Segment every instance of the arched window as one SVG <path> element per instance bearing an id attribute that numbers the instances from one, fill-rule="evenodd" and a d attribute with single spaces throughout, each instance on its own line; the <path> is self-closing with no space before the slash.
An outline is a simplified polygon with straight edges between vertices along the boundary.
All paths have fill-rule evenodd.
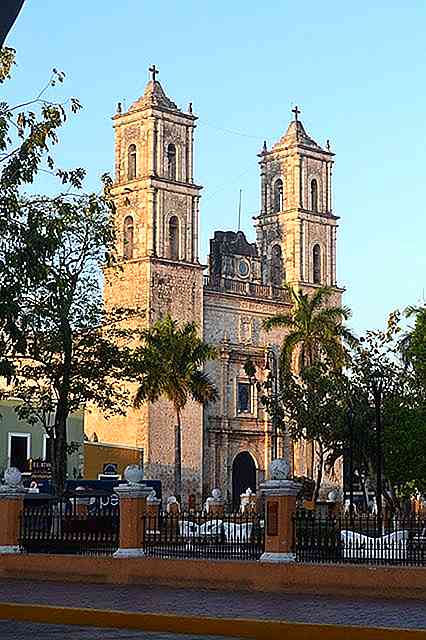
<path id="1" fill-rule="evenodd" d="M 275 182 L 274 187 L 274 212 L 278 212 L 282 210 L 283 206 L 283 183 L 281 179 L 279 179 Z"/>
<path id="2" fill-rule="evenodd" d="M 169 255 L 170 259 L 175 260 L 179 260 L 179 224 L 178 220 L 176 216 L 171 216 L 169 223 Z"/>
<path id="3" fill-rule="evenodd" d="M 275 286 L 282 287 L 283 281 L 283 268 L 282 251 L 281 246 L 277 244 L 273 246 L 271 253 L 271 283 Z"/>
<path id="4" fill-rule="evenodd" d="M 136 178 L 136 145 L 132 144 L 131 144 L 128 149 L 128 180 L 132 180 Z"/>
<path id="5" fill-rule="evenodd" d="M 170 143 L 167 148 L 167 174 L 168 178 L 172 180 L 176 180 L 176 148 L 174 144 Z"/>
<path id="6" fill-rule="evenodd" d="M 132 259 L 134 250 L 134 227 L 133 220 L 132 216 L 127 216 L 124 221 L 123 228 L 123 255 L 125 259 Z"/>
<path id="7" fill-rule="evenodd" d="M 316 284 L 320 284 L 321 280 L 321 250 L 319 244 L 315 244 L 313 248 L 313 282 Z"/>
<path id="8" fill-rule="evenodd" d="M 315 212 L 318 212 L 318 184 L 316 179 L 311 180 L 311 210 Z"/>

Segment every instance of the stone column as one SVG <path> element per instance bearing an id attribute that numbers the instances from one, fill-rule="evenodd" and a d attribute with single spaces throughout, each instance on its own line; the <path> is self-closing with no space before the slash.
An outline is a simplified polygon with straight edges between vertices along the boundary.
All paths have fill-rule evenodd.
<path id="1" fill-rule="evenodd" d="M 13 554 L 20 553 L 19 539 L 20 529 L 20 517 L 23 511 L 24 498 L 27 492 L 22 483 L 22 477 L 20 472 L 17 468 L 11 467 L 5 470 L 5 484 L 0 486 L 0 554 Z"/>
<path id="2" fill-rule="evenodd" d="M 189 158 L 189 168 L 188 175 L 189 173 L 188 182 L 193 183 L 193 157 L 194 135 L 194 126 L 191 126 L 190 132 L 189 149 L 188 160 Z"/>
<path id="3" fill-rule="evenodd" d="M 120 532 L 119 549 L 114 553 L 114 557 L 133 557 L 144 556 L 144 518 L 146 514 L 146 501 L 152 490 L 151 487 L 141 484 L 143 472 L 137 465 L 129 465 L 124 472 L 124 476 L 127 482 L 115 488 L 115 493 L 119 496 L 120 504 Z"/>
<path id="4" fill-rule="evenodd" d="M 157 214 L 156 189 L 152 187 L 148 189 L 147 225 L 146 223 L 146 244 L 147 254 L 151 256 L 155 255 L 156 251 L 156 231 L 157 223 L 156 218 Z"/>
<path id="5" fill-rule="evenodd" d="M 149 529 L 157 531 L 159 528 L 159 524 L 160 508 L 161 500 L 158 498 L 156 498 L 155 490 L 151 490 L 150 494 L 147 499 L 146 506 L 146 512 L 148 525 Z"/>
<path id="6" fill-rule="evenodd" d="M 200 204 L 200 196 L 194 196 L 194 227 L 193 231 L 194 243 L 194 262 L 198 262 L 199 258 L 199 218 L 200 212 L 199 214 Z"/>
<path id="7" fill-rule="evenodd" d="M 277 459 L 270 464 L 270 480 L 262 484 L 260 488 L 265 497 L 265 511 L 266 515 L 265 522 L 265 551 L 259 560 L 262 562 L 293 562 L 295 557 L 292 551 L 293 533 L 293 515 L 296 510 L 296 498 L 301 488 L 301 484 L 289 479 L 290 466 L 287 460 Z"/>
<path id="8" fill-rule="evenodd" d="M 225 506 L 225 502 L 219 489 L 215 488 L 212 492 L 211 498 L 209 498 L 208 509 L 208 516 L 214 519 L 219 519 L 224 517 Z"/>

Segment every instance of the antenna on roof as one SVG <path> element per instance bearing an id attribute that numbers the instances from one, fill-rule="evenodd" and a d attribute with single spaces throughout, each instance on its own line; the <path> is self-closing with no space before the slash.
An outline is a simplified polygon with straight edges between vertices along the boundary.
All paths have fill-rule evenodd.
<path id="1" fill-rule="evenodd" d="M 239 197 L 238 216 L 238 231 L 240 231 L 241 223 L 241 213 L 242 195 L 242 189 L 240 189 L 239 192 Z"/>

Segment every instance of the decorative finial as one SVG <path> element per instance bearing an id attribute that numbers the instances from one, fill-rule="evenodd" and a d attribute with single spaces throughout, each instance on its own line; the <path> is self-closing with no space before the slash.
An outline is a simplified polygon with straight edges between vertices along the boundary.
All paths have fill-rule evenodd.
<path id="1" fill-rule="evenodd" d="M 294 114 L 294 119 L 297 123 L 298 119 L 298 116 L 301 112 L 297 105 L 292 109 L 292 113 Z"/>
<path id="2" fill-rule="evenodd" d="M 156 68 L 155 64 L 154 64 L 149 67 L 149 73 L 150 71 L 152 78 L 151 76 L 152 81 L 156 82 L 156 75 L 159 74 L 159 70 Z"/>
<path id="3" fill-rule="evenodd" d="M 188 107 L 188 111 L 191 115 L 193 113 L 193 109 L 192 104 L 194 103 L 190 102 Z"/>
<path id="4" fill-rule="evenodd" d="M 327 150 L 329 151 L 331 150 L 330 141 L 331 140 L 327 139 L 326 144 Z"/>
<path id="5" fill-rule="evenodd" d="M 263 143 L 263 148 L 262 150 L 264 153 L 267 152 L 267 144 L 265 139 Z"/>
<path id="6" fill-rule="evenodd" d="M 117 113 L 120 114 L 122 113 L 122 103 L 120 102 L 118 102 L 117 107 Z"/>
<path id="7" fill-rule="evenodd" d="M 125 480 L 131 485 L 140 484 L 144 477 L 144 472 L 143 468 L 135 464 L 131 464 L 126 467 L 123 474 Z"/>

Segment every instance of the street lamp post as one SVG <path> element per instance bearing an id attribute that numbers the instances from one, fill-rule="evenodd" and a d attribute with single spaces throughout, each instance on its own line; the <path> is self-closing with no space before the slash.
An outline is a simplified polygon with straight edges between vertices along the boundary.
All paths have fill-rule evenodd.
<path id="1" fill-rule="evenodd" d="M 270 372 L 267 375 L 267 381 L 266 385 L 270 393 L 270 397 L 272 410 L 271 414 L 272 430 L 272 459 L 277 459 L 278 451 L 277 441 L 278 437 L 277 430 L 277 423 L 276 404 L 278 400 L 278 364 L 277 357 L 274 351 L 271 347 L 268 347 L 265 354 L 265 370 Z"/>
<path id="2" fill-rule="evenodd" d="M 350 482 L 349 486 L 350 490 L 350 517 L 351 521 L 353 520 L 354 510 L 354 479 L 353 450 L 354 446 L 353 437 L 353 410 L 351 405 L 348 410 L 347 415 L 349 430 L 350 441 L 349 456 L 349 466 Z"/>
<path id="3" fill-rule="evenodd" d="M 376 447 L 377 455 L 376 459 L 377 471 L 376 497 L 377 503 L 377 518 L 379 531 L 381 532 L 383 519 L 382 503 L 383 485 L 382 477 L 383 459 L 382 426 L 382 410 L 381 412 L 382 398 L 383 384 L 382 380 L 373 378 L 372 390 L 374 399 L 375 411 L 376 441 Z"/>

